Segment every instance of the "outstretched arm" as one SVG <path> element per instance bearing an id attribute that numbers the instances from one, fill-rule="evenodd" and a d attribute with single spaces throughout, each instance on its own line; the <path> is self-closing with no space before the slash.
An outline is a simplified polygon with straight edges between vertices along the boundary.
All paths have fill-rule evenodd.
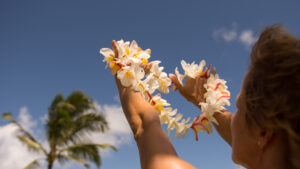
<path id="1" fill-rule="evenodd" d="M 198 75 L 195 79 L 188 77 L 187 77 L 185 85 L 183 86 L 180 84 L 177 78 L 174 74 L 169 75 L 172 81 L 182 96 L 184 96 L 187 100 L 191 102 L 195 105 L 200 109 L 202 108 L 199 104 L 199 103 L 204 101 L 204 93 L 206 93 L 206 89 L 202 86 L 206 83 L 206 78 L 199 76 Z M 230 129 L 232 113 L 231 113 L 227 111 L 222 112 L 224 113 L 220 113 L 216 112 L 214 115 L 215 119 L 218 121 L 219 125 L 213 123 L 216 129 L 222 138 L 230 145 L 231 145 L 231 129 Z M 216 73 L 216 70 L 215 67 L 212 71 L 212 75 Z"/>
<path id="2" fill-rule="evenodd" d="M 132 131 L 139 150 L 141 169 L 163 169 L 167 168 L 174 169 L 194 169 L 194 167 L 189 164 L 178 157 L 176 152 L 171 142 L 167 136 L 162 130 L 158 116 L 158 112 L 146 101 L 140 93 L 135 91 L 130 87 L 126 88 L 121 85 L 120 81 L 116 77 L 116 82 L 119 92 L 120 99 L 123 110 L 126 117 L 128 121 Z M 113 48 L 116 49 L 116 45 L 113 40 Z"/>

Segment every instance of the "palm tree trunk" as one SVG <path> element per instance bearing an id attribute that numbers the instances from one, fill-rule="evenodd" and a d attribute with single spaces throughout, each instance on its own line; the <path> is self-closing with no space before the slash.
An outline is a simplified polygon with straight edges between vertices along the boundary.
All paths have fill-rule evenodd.
<path id="1" fill-rule="evenodd" d="M 51 144 L 51 148 L 49 153 L 48 156 L 47 161 L 48 159 L 48 169 L 52 169 L 54 161 L 55 161 L 56 147 L 55 141 Z"/>
<path id="2" fill-rule="evenodd" d="M 54 162 L 50 161 L 48 163 L 48 169 L 52 169 L 53 163 Z"/>

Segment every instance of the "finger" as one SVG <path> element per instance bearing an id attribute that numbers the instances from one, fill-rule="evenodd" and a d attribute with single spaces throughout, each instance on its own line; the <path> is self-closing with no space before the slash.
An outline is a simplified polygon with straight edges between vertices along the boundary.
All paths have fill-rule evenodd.
<path id="1" fill-rule="evenodd" d="M 211 67 L 211 64 L 208 64 L 210 65 L 206 68 L 205 69 L 203 77 L 206 78 L 210 77 L 209 76 L 209 71 Z"/>
<path id="2" fill-rule="evenodd" d="M 212 74 L 215 75 L 216 73 L 216 68 L 215 66 L 212 70 Z"/>
<path id="3" fill-rule="evenodd" d="M 203 72 L 204 73 L 203 76 L 207 71 L 207 67 L 206 67 Z"/>
<path id="4" fill-rule="evenodd" d="M 115 57 L 118 58 L 118 55 L 117 44 L 115 40 L 113 40 L 112 43 L 112 48 L 115 54 Z"/>
<path id="5" fill-rule="evenodd" d="M 146 75 L 150 70 L 153 64 L 151 61 L 150 63 L 149 63 L 144 66 L 144 71 Z"/>
<path id="6" fill-rule="evenodd" d="M 181 92 L 183 92 L 183 87 L 180 83 L 178 79 L 175 75 L 170 73 L 169 76 L 172 81 L 177 89 Z"/>

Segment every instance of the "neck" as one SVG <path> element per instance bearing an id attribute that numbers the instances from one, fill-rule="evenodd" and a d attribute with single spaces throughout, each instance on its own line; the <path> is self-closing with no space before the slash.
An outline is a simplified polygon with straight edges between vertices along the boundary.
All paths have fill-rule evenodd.
<path id="1" fill-rule="evenodd" d="M 257 166 L 255 169 L 284 169 L 288 168 L 288 149 L 286 145 L 287 145 L 287 140 L 284 140 L 284 137 L 281 137 L 281 135 L 277 135 L 273 137 L 273 138 L 269 143 L 264 149 L 261 153 L 261 157 Z"/>

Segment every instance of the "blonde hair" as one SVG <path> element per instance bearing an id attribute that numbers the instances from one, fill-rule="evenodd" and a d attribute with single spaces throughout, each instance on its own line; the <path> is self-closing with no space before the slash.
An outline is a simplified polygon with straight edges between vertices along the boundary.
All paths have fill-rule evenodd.
<path id="1" fill-rule="evenodd" d="M 268 128 L 279 131 L 283 131 L 287 137 L 289 153 L 289 163 L 296 169 L 300 169 L 300 85 L 300 39 L 293 36 L 285 29 L 278 25 L 265 28 L 258 39 L 252 50 L 251 57 L 251 63 L 247 75 L 247 79 L 244 87 L 245 91 L 246 113 L 246 117 L 248 124 L 255 123 L 263 128 Z"/>

